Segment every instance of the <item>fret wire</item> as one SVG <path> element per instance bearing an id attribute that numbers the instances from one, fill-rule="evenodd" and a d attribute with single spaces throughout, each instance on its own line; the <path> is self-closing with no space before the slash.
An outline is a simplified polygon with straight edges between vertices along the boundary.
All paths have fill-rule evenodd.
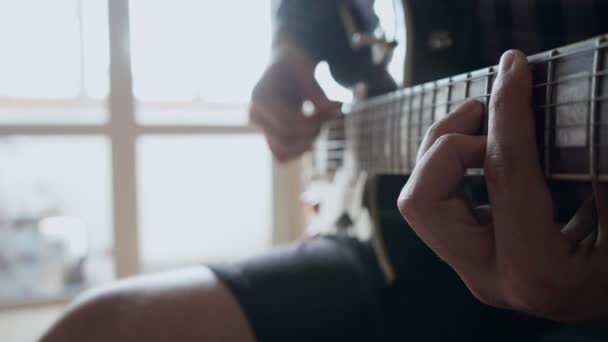
<path id="1" fill-rule="evenodd" d="M 534 108 L 538 108 L 545 109 L 546 112 L 551 113 L 551 108 L 563 105 L 582 103 L 588 103 L 592 109 L 589 113 L 588 120 L 590 145 L 590 149 L 595 150 L 591 154 L 595 155 L 597 151 L 595 147 L 600 146 L 597 142 L 597 127 L 604 124 L 598 122 L 597 112 L 598 102 L 607 100 L 608 96 L 598 96 L 598 76 L 603 76 L 608 75 L 608 70 L 600 70 L 600 66 L 598 58 L 602 57 L 602 48 L 608 47 L 608 42 L 604 39 L 597 39 L 593 48 L 589 47 L 557 54 L 557 50 L 548 57 L 541 61 L 541 55 L 534 56 L 530 61 L 538 63 L 547 62 L 554 68 L 555 61 L 565 57 L 591 50 L 595 50 L 594 61 L 594 73 L 583 72 L 563 77 L 557 80 L 552 76 L 551 82 L 535 84 L 535 88 L 544 86 L 550 89 L 552 94 L 555 85 L 564 83 L 572 80 L 584 78 L 591 78 L 593 96 L 588 100 L 578 100 L 559 103 L 552 103 L 553 98 L 550 95 L 546 100 L 544 105 L 534 106 Z M 420 93 L 419 124 L 418 122 L 419 136 L 419 140 L 423 135 L 422 128 L 425 123 L 422 119 L 423 111 L 430 108 L 433 112 L 431 113 L 432 121 L 436 119 L 436 108 L 440 105 L 450 105 L 457 101 L 451 101 L 451 94 L 453 85 L 465 82 L 467 99 L 470 92 L 470 86 L 469 81 L 483 77 L 486 77 L 486 95 L 476 96 L 475 98 L 487 100 L 491 91 L 488 91 L 489 77 L 496 74 L 490 67 L 487 72 L 472 76 L 470 72 L 461 80 L 450 78 L 447 84 L 443 82 L 440 87 L 436 82 L 433 85 L 433 100 L 430 106 L 425 106 L 424 101 L 426 90 L 424 85 L 414 90 L 409 97 Z M 368 123 L 377 124 L 378 119 L 387 115 L 387 110 L 378 113 L 373 110 L 377 106 L 370 105 L 365 119 Z M 437 104 L 436 91 L 443 87 L 447 87 L 448 101 L 441 104 Z M 407 101 L 407 91 L 401 91 L 392 94 L 392 98 L 401 101 Z M 590 161 L 590 167 L 591 171 L 597 173 L 597 156 L 595 156 L 594 161 Z M 337 128 L 345 125 L 345 120 L 332 121 Z M 361 117 L 362 111 L 358 110 L 353 110 L 350 116 Z M 407 113 L 398 113 L 394 116 L 406 116 L 415 114 L 410 111 Z M 410 120 L 407 124 L 408 130 L 413 128 Z M 385 98 L 375 102 L 379 104 L 388 99 Z M 406 153 L 411 153 L 412 148 L 408 147 Z M 398 146 L 401 147 L 405 144 L 397 142 Z M 401 132 L 401 125 L 392 125 L 399 128 Z M 332 134 L 339 134 L 339 132 L 333 131 Z M 409 105 L 410 109 L 413 101 L 410 101 Z M 372 154 L 371 148 L 367 153 Z M 360 130 L 362 134 L 367 130 Z M 374 140 L 378 140 L 371 136 L 368 136 Z M 400 110 L 404 105 L 399 105 Z M 548 115 L 550 120 L 553 115 Z M 349 117 L 347 122 L 352 122 Z M 392 132 L 391 136 L 396 136 Z M 397 151 L 395 148 L 392 152 Z"/>
<path id="2" fill-rule="evenodd" d="M 573 51 L 561 52 L 558 54 L 551 56 L 543 56 L 547 53 L 543 53 L 531 56 L 528 59 L 530 64 L 533 65 L 549 62 L 553 60 L 563 58 L 590 51 L 595 50 L 602 49 L 608 47 L 608 42 L 600 43 L 602 44 L 577 49 Z M 473 80 L 491 75 L 495 75 L 498 71 L 494 71 L 490 73 L 481 74 L 473 76 L 460 80 L 453 80 L 458 83 Z M 380 101 L 384 96 L 378 96 L 373 99 Z M 442 86 L 452 85 L 452 83 L 448 83 Z M 476 72 L 468 73 L 469 74 L 476 74 Z M 497 66 L 493 66 L 492 68 L 497 68 Z M 456 78 L 459 76 L 451 77 L 452 78 Z M 557 49 L 552 51 L 558 51 Z"/>
<path id="3" fill-rule="evenodd" d="M 424 86 L 423 84 L 422 89 L 422 90 L 420 94 L 420 107 L 418 113 L 418 125 L 417 127 L 418 131 L 418 136 L 419 138 L 422 134 L 422 130 L 423 112 L 425 108 L 424 107 Z M 418 151 L 419 146 L 415 146 L 415 150 Z M 417 155 L 416 153 L 415 159 L 417 159 Z"/>
<path id="4" fill-rule="evenodd" d="M 470 78 L 471 73 L 467 73 L 467 79 L 465 83 L 465 94 L 464 96 L 465 100 L 469 97 L 470 87 Z"/>
<path id="5" fill-rule="evenodd" d="M 383 114 L 382 121 L 375 125 L 375 134 L 374 138 L 376 146 L 376 151 L 375 156 L 376 158 L 377 168 L 383 170 L 386 164 L 385 159 L 384 146 L 383 142 L 384 138 L 383 130 L 386 119 L 386 112 L 384 109 Z"/>
<path id="6" fill-rule="evenodd" d="M 594 102 L 599 102 L 608 100 L 608 95 L 604 95 L 606 96 L 596 96 L 595 98 L 576 100 L 560 102 L 553 103 L 546 105 L 533 106 L 533 108 L 544 109 L 548 107 L 555 107 L 571 105 L 580 104 L 590 104 Z"/>
<path id="7" fill-rule="evenodd" d="M 359 135 L 359 141 L 365 141 L 365 131 L 362 129 L 365 116 L 358 116 L 357 119 L 358 123 Z M 360 145 L 358 149 L 359 151 L 362 164 L 362 166 L 365 170 L 367 168 L 366 161 L 366 154 L 365 147 L 364 145 Z"/>
<path id="8" fill-rule="evenodd" d="M 402 124 L 404 116 L 403 107 L 405 99 L 402 97 L 398 97 L 396 109 L 397 113 L 396 130 L 397 137 L 396 139 L 397 161 L 398 173 L 403 173 L 405 168 L 404 165 L 404 153 L 402 143 Z"/>
<path id="9" fill-rule="evenodd" d="M 589 115 L 590 119 L 588 120 L 589 126 L 588 130 L 589 142 L 589 169 L 590 177 L 594 183 L 597 178 L 597 153 L 596 149 L 597 143 L 596 139 L 598 115 L 597 111 L 598 107 L 595 99 L 598 95 L 598 75 L 591 78 L 591 100 L 589 107 Z M 593 73 L 597 74 L 600 67 L 600 62 L 602 57 L 600 48 L 594 51 L 593 62 Z M 596 47 L 602 43 L 602 38 L 598 38 L 595 42 Z"/>
<path id="10" fill-rule="evenodd" d="M 590 124 L 588 123 L 580 123 L 578 124 L 570 124 L 554 125 L 550 127 L 552 128 L 586 128 L 590 126 Z M 608 123 L 595 122 L 592 126 L 597 127 L 601 127 L 603 128 L 608 127 Z"/>
<path id="11" fill-rule="evenodd" d="M 361 122 L 361 117 L 356 117 L 354 121 L 355 123 L 355 130 L 357 138 L 356 143 L 357 143 L 363 140 L 363 133 L 361 127 L 362 127 Z M 356 146 L 357 155 L 357 159 L 360 165 L 361 169 L 364 169 L 365 167 L 364 161 L 363 152 L 360 145 L 359 144 L 353 145 Z"/>
<path id="12" fill-rule="evenodd" d="M 576 79 L 585 78 L 589 78 L 608 75 L 608 70 L 601 71 L 590 73 L 586 72 L 584 73 L 579 73 L 575 75 L 570 75 L 575 77 L 564 77 L 557 80 L 552 81 L 550 84 L 546 82 L 538 83 L 532 85 L 533 88 L 537 88 L 545 86 L 554 85 L 558 85 L 563 84 Z M 465 100 L 472 99 L 478 99 L 487 97 L 492 94 L 488 93 L 483 95 L 472 97 L 466 97 Z M 460 102 L 461 100 L 450 102 L 445 102 L 433 105 L 433 107 L 452 104 Z M 484 74 L 479 77 L 472 77 L 472 79 L 491 76 L 496 74 L 496 72 L 489 72 Z M 451 93 L 451 86 L 457 84 L 461 84 L 463 81 L 459 81 L 455 82 L 451 82 L 449 90 Z M 360 112 L 360 110 L 354 109 L 350 115 L 358 115 Z M 437 89 L 447 86 L 448 84 L 442 85 Z M 409 96 L 417 95 L 419 93 L 415 92 Z M 384 101 L 391 100 L 383 97 Z M 366 101 L 373 101 L 371 99 Z M 428 106 L 424 108 L 428 108 Z"/>
<path id="13" fill-rule="evenodd" d="M 368 169 L 371 163 L 370 158 L 371 154 L 370 150 L 371 150 L 371 138 L 370 129 L 366 129 L 361 131 L 363 131 L 364 141 L 367 143 L 363 146 L 364 152 L 366 169 L 367 167 Z M 360 127 L 369 127 L 368 124 L 371 118 L 371 115 L 366 115 L 362 117 L 362 118 L 363 123 L 365 124 Z"/>
<path id="14" fill-rule="evenodd" d="M 447 88 L 448 86 L 447 93 L 447 97 L 445 105 L 446 107 L 446 115 L 451 112 L 451 107 L 450 103 L 452 95 L 452 91 L 453 87 L 451 83 L 452 81 L 452 77 L 448 78 L 448 83 Z"/>
<path id="15" fill-rule="evenodd" d="M 431 125 L 436 119 L 436 110 L 437 106 L 435 102 L 436 102 L 437 92 L 437 82 L 434 82 L 433 85 L 433 95 L 431 103 Z"/>
<path id="16" fill-rule="evenodd" d="M 375 159 L 376 167 L 383 171 L 385 164 L 385 159 L 384 146 L 383 142 L 384 138 L 382 130 L 386 121 L 386 110 L 383 110 L 383 114 L 382 120 L 374 126 L 375 128 L 375 132 L 374 141 L 376 146 L 375 155 L 374 153 Z M 384 106 L 381 108 L 385 108 L 385 104 Z"/>
<path id="17" fill-rule="evenodd" d="M 586 103 L 596 103 L 600 101 L 608 100 L 608 96 L 595 96 L 595 98 L 588 100 L 581 100 L 564 102 L 552 104 L 548 106 L 535 106 L 535 108 L 548 109 L 555 106 L 564 105 L 568 105 Z M 385 121 L 380 118 L 369 115 L 363 115 L 356 117 L 366 120 L 367 124 L 362 126 L 367 126 L 371 125 L 374 129 L 374 133 L 378 133 L 379 129 L 378 128 L 379 123 Z M 581 127 L 581 124 L 560 125 L 556 125 L 550 122 L 548 127 L 553 128 L 570 128 Z M 420 127 L 427 124 L 431 124 L 433 122 L 421 120 L 419 124 L 416 128 Z M 327 141 L 331 142 L 334 141 L 343 143 L 344 139 L 330 139 Z M 608 125 L 608 124 L 596 123 L 594 126 Z M 550 113 L 545 118 L 551 118 L 554 116 Z M 420 138 L 422 138 L 425 132 L 421 131 Z M 413 110 L 409 110 L 409 115 L 413 114 Z M 413 106 L 413 101 L 411 101 L 409 106 Z M 414 125 L 408 125 L 408 128 L 412 128 Z M 552 94 L 549 94 L 549 100 L 552 96 Z M 367 130 L 359 130 L 362 132 Z M 587 127 L 587 124 L 582 125 Z M 412 136 L 409 133 L 408 136 Z M 428 106 L 424 108 L 431 107 Z M 453 103 L 454 101 L 450 101 Z"/>
<path id="18" fill-rule="evenodd" d="M 396 130 L 396 137 L 397 169 L 397 173 L 400 173 L 404 171 L 403 162 L 402 135 L 402 128 L 403 112 L 402 110 L 403 106 L 404 98 L 398 96 L 396 103 L 396 124 L 395 122 Z"/>
<path id="19" fill-rule="evenodd" d="M 408 108 L 407 115 L 408 119 L 407 132 L 407 137 L 411 137 L 412 131 L 413 106 L 414 98 L 412 93 L 410 91 L 410 95 L 408 98 Z M 412 166 L 411 144 L 409 140 L 405 140 L 407 141 L 407 167 L 409 170 L 413 169 Z"/>
<path id="20" fill-rule="evenodd" d="M 597 149 L 607 149 L 608 147 L 608 143 L 597 143 L 596 146 Z M 340 153 L 340 155 L 343 155 L 343 152 L 346 150 L 340 149 L 336 150 L 328 151 L 328 153 Z M 416 139 L 413 140 L 421 143 L 423 141 Z M 585 125 L 581 125 L 581 128 L 587 128 L 587 126 Z M 570 146 L 563 146 L 563 148 L 567 148 Z"/>
<path id="21" fill-rule="evenodd" d="M 586 123 L 581 123 L 577 124 L 569 124 L 553 125 L 549 128 L 561 128 L 565 129 L 582 128 L 588 128 L 590 124 Z M 336 145 L 331 149 L 343 149 L 350 146 L 345 140 L 330 139 L 325 141 Z M 608 122 L 603 123 L 599 121 L 593 124 L 594 127 L 599 128 L 608 128 Z M 422 137 L 420 138 L 410 138 L 413 140 L 420 140 L 424 138 Z M 340 144 L 344 144 L 341 147 Z M 355 143 L 350 143 L 353 144 Z"/>
<path id="22" fill-rule="evenodd" d="M 402 138 L 403 107 L 403 103 L 405 99 L 402 97 L 397 96 L 396 98 L 395 111 L 396 109 L 395 135 L 396 133 L 395 144 L 396 142 L 395 148 L 397 156 L 396 158 L 397 170 L 397 174 L 404 172 L 403 163 L 403 159 Z"/>
<path id="23" fill-rule="evenodd" d="M 369 130 L 366 129 L 361 131 L 363 131 L 364 140 L 363 141 L 367 143 L 363 146 L 364 153 L 365 163 L 366 168 L 369 169 L 371 164 L 370 155 L 371 157 L 371 135 Z M 365 127 L 365 128 L 369 127 L 368 123 L 372 117 L 370 116 L 372 115 L 367 115 L 362 118 L 363 123 L 365 124 L 360 127 Z"/>
<path id="24" fill-rule="evenodd" d="M 490 96 L 484 96 L 484 100 L 485 105 L 483 111 L 483 121 L 482 134 L 487 134 L 488 132 L 489 118 L 489 106 Z M 489 74 L 494 71 L 494 67 L 490 67 L 488 70 L 488 75 L 485 79 L 486 84 L 485 85 L 485 92 L 486 94 L 490 94 L 492 93 L 493 83 L 493 76 Z"/>
<path id="25" fill-rule="evenodd" d="M 371 161 L 373 166 L 377 168 L 378 164 L 378 160 L 379 156 L 377 152 L 378 148 L 378 137 L 377 139 L 378 131 L 378 122 L 383 122 L 382 117 L 381 116 L 380 120 L 374 120 L 371 125 L 372 129 L 371 144 L 372 147 L 371 152 Z"/>
<path id="26" fill-rule="evenodd" d="M 391 135 L 392 139 L 390 140 L 391 144 L 391 150 L 392 174 L 399 174 L 399 147 L 398 143 L 399 133 L 398 129 L 399 117 L 399 113 L 398 106 L 400 101 L 395 93 L 393 105 L 391 107 L 393 113 L 392 117 L 391 130 Z"/>
<path id="27" fill-rule="evenodd" d="M 576 50 L 564 52 L 551 56 L 544 56 L 546 53 L 537 54 L 528 58 L 530 64 L 534 65 L 552 61 L 556 59 L 563 58 L 586 52 L 594 50 L 602 49 L 608 47 L 608 42 L 603 42 L 603 43 L 589 47 L 580 48 Z M 494 75 L 498 72 L 493 70 L 493 72 L 481 74 L 469 77 L 461 80 L 455 80 L 459 76 L 451 77 L 452 81 L 441 86 L 449 86 L 455 83 L 460 83 L 488 76 L 489 75 Z M 365 102 L 372 103 L 378 101 L 385 100 L 386 95 L 381 95 L 368 100 Z M 476 74 L 476 72 L 468 73 L 469 74 Z M 498 66 L 493 66 L 494 69 Z"/>
<path id="28" fill-rule="evenodd" d="M 387 139 L 385 137 L 384 146 L 389 148 L 389 152 L 388 158 L 389 162 L 388 170 L 390 174 L 395 174 L 395 162 L 396 158 L 395 151 L 395 118 L 396 114 L 395 109 L 395 104 L 396 98 L 393 93 L 393 99 L 392 103 L 388 106 L 388 110 L 390 113 L 389 120 L 387 120 L 387 126 L 389 134 Z"/>
<path id="29" fill-rule="evenodd" d="M 540 88 L 545 87 L 549 85 L 557 85 L 569 82 L 569 81 L 595 77 L 600 76 L 608 75 L 608 70 L 600 70 L 591 72 L 584 71 L 569 75 L 563 77 L 553 81 L 550 84 L 546 82 L 542 83 L 534 84 L 531 88 Z"/>
<path id="30" fill-rule="evenodd" d="M 363 145 L 359 145 L 358 148 L 362 164 L 362 168 L 367 169 L 366 156 L 365 146 Z M 362 124 L 363 120 L 363 116 L 361 116 L 356 119 L 359 121 L 358 130 L 359 128 L 359 141 L 364 141 L 365 135 L 363 128 L 362 130 L 363 125 Z"/>
<path id="31" fill-rule="evenodd" d="M 597 96 L 592 99 L 586 99 L 558 102 L 548 104 L 540 105 L 533 105 L 532 108 L 541 109 L 546 109 L 547 106 L 552 107 L 564 106 L 569 105 L 587 103 L 604 101 L 608 101 L 608 95 L 603 96 Z M 453 101 L 441 103 L 437 105 L 431 105 L 423 107 L 422 109 L 427 109 L 445 105 L 448 104 L 454 104 L 461 103 L 463 100 L 457 101 L 455 100 Z M 490 94 L 485 94 L 464 99 L 464 100 L 481 99 L 486 99 L 492 95 Z M 373 115 L 364 115 L 362 116 L 372 117 L 369 119 L 377 119 L 384 120 L 384 118 L 373 118 Z M 359 111 L 356 115 L 350 114 L 348 115 L 355 116 L 359 116 L 360 114 Z M 423 123 L 428 123 L 427 121 Z"/>
<path id="32" fill-rule="evenodd" d="M 571 51 L 563 52 L 559 52 L 559 54 L 554 56 L 544 57 L 542 56 L 546 53 L 541 53 L 528 58 L 530 64 L 542 63 L 550 61 L 554 59 L 564 58 L 591 51 L 608 47 L 608 42 L 601 43 L 603 44 L 589 46 Z M 559 49 L 555 49 L 556 51 Z M 538 61 L 535 59 L 539 59 Z"/>
<path id="33" fill-rule="evenodd" d="M 597 101 L 603 101 L 608 100 L 608 96 L 595 96 L 594 98 L 587 100 L 580 100 L 557 103 L 553 103 L 548 106 L 535 106 L 534 108 L 544 109 L 550 114 L 545 115 L 545 119 L 552 119 L 553 116 L 550 112 L 550 108 L 562 105 L 569 105 L 585 103 L 590 103 L 596 106 Z M 360 115 L 355 117 L 366 122 L 366 125 L 362 125 L 363 127 L 367 126 L 371 123 L 373 128 L 377 126 L 381 118 L 370 115 Z M 561 125 L 557 126 L 551 123 L 547 123 L 549 128 L 570 128 L 581 127 L 575 124 L 569 125 Z M 412 146 L 408 141 L 408 147 L 406 153 L 411 155 L 407 157 L 412 157 Z M 413 114 L 412 108 L 414 102 L 410 100 L 408 114 L 411 115 Z M 430 122 L 423 121 L 422 120 L 416 128 L 417 128 L 425 124 L 430 124 Z M 550 149 L 552 141 L 550 138 L 547 145 L 547 141 L 545 141 L 547 147 Z M 368 159 L 371 160 L 370 156 L 373 156 L 373 152 L 369 149 L 368 153 Z M 329 141 L 342 141 L 345 139 L 329 139 Z M 412 129 L 413 125 L 408 122 L 408 129 Z M 552 99 L 552 94 L 549 94 L 548 101 Z M 344 125 L 344 121 L 339 121 L 340 125 Z M 368 139 L 373 138 L 367 134 L 366 138 Z M 421 131 L 421 137 L 426 133 Z M 359 130 L 363 133 L 368 130 Z M 605 124 L 597 124 L 593 126 L 604 125 Z M 407 136 L 412 136 L 409 131 Z M 483 95 L 482 97 L 487 97 L 490 95 Z M 457 101 L 449 101 L 449 103 L 453 103 Z M 411 162 L 407 163 L 411 165 Z M 424 108 L 430 107 L 428 106 Z"/>
<path id="34" fill-rule="evenodd" d="M 394 107 L 394 101 L 395 99 L 393 94 L 391 103 L 386 108 L 388 115 L 385 126 L 386 133 L 384 135 L 384 140 L 383 142 L 386 156 L 387 164 L 386 168 L 388 173 L 391 174 L 394 172 L 394 159 L 395 159 L 393 146 L 394 142 L 394 136 L 393 132 L 394 124 L 394 117 L 395 115 L 393 107 Z M 390 151 L 386 154 L 387 150 Z"/>
<path id="35" fill-rule="evenodd" d="M 395 152 L 393 147 L 394 141 L 394 136 L 393 132 L 394 124 L 394 117 L 395 115 L 393 107 L 394 107 L 394 95 L 393 100 L 387 107 L 388 118 L 386 122 L 385 128 L 387 132 L 384 136 L 384 142 L 385 154 L 387 148 L 389 152 L 386 156 L 387 162 L 387 168 L 388 172 L 392 174 L 394 171 L 394 158 L 395 160 L 394 152 Z"/>
<path id="36" fill-rule="evenodd" d="M 373 119 L 370 115 L 369 121 L 368 119 L 365 127 L 369 127 L 368 141 L 369 147 L 367 147 L 368 165 L 368 167 L 370 167 L 374 164 L 374 160 L 373 159 L 374 155 L 373 150 L 375 146 L 374 145 L 373 137 L 374 133 Z"/>

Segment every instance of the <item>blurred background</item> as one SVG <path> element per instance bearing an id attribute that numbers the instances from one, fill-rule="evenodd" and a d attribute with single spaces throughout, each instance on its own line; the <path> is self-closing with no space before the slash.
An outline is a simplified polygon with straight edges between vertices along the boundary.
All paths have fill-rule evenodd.
<path id="1" fill-rule="evenodd" d="M 302 180 L 299 161 L 279 166 L 273 160 L 262 135 L 248 124 L 247 108 L 250 92 L 268 60 L 272 29 L 272 0 L 0 0 L 0 341 L 35 341 L 77 292 L 127 276 L 200 263 L 231 260 L 259 253 L 276 244 L 299 237 L 303 220 L 298 203 Z M 333 98 L 348 100 L 349 93 L 332 82 L 326 65 L 321 65 L 316 74 Z"/>

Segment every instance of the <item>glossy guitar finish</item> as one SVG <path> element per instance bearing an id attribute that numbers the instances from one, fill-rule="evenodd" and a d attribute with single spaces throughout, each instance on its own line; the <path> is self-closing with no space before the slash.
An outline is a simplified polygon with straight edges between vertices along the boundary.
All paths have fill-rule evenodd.
<path id="1" fill-rule="evenodd" d="M 328 231 L 322 227 L 333 226 L 332 232 L 342 232 L 362 238 L 373 236 L 379 258 L 389 282 L 394 279 L 394 273 L 385 250 L 385 244 L 392 227 L 404 225 L 395 207 L 396 196 L 415 165 L 416 154 L 423 136 L 432 123 L 447 114 L 466 99 L 474 98 L 487 104 L 496 74 L 496 67 L 487 68 L 402 89 L 355 103 L 348 107 L 345 115 L 330 122 L 324 127 L 313 152 L 313 178 L 331 186 L 321 187 L 325 193 L 317 216 L 311 219 L 310 227 L 317 231 Z M 533 78 L 533 107 L 535 114 L 540 161 L 553 194 L 556 208 L 556 221 L 566 221 L 590 192 L 590 182 L 608 181 L 608 36 L 601 36 L 589 40 L 529 57 Z M 429 57 L 428 46 L 424 49 L 411 33 L 423 32 L 424 37 L 437 37 L 436 48 L 449 43 L 449 36 L 428 29 L 427 24 L 417 25 L 411 19 L 411 2 L 405 1 L 395 9 L 407 23 L 401 25 L 408 28 L 407 43 L 400 42 L 398 48 L 418 49 L 417 54 L 394 52 L 407 56 L 404 69 L 413 79 L 424 80 L 435 73 L 444 74 L 449 70 L 449 64 Z M 487 204 L 482 170 L 472 170 L 468 189 L 473 201 L 480 204 Z M 487 127 L 487 115 L 482 130 L 484 135 Z M 372 229 L 373 225 L 383 229 Z"/>

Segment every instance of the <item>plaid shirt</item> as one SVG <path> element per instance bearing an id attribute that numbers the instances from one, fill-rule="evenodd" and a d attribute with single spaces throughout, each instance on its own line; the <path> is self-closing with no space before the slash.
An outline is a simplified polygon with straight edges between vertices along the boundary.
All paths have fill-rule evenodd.
<path id="1" fill-rule="evenodd" d="M 419 6 L 425 1 L 430 7 L 443 2 L 458 1 L 462 4 L 472 5 L 477 11 L 475 18 L 479 26 L 480 38 L 481 61 L 482 66 L 497 64 L 500 54 L 509 48 L 516 48 L 530 54 L 550 49 L 608 32 L 608 0 L 423 0 L 409 0 Z M 335 74 L 345 79 L 345 83 L 351 83 L 355 80 L 339 70 L 342 64 L 355 65 L 368 62 L 368 56 L 364 51 L 352 51 L 347 42 L 346 35 L 338 13 L 338 6 L 346 2 L 350 4 L 356 14 L 355 18 L 362 31 L 370 32 L 374 30 L 378 22 L 371 5 L 372 0 L 276 0 L 275 23 L 276 30 L 291 32 L 318 60 L 327 60 Z M 352 67 L 347 70 L 351 72 L 357 69 Z"/>

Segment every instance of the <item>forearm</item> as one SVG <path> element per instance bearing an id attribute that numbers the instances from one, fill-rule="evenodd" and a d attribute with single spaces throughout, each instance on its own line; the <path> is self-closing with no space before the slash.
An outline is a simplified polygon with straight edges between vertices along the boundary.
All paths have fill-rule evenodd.
<path id="1" fill-rule="evenodd" d="M 355 5 L 353 1 L 341 0 L 280 0 L 275 8 L 274 18 L 275 44 L 282 44 L 285 36 L 308 52 L 315 62 L 327 61 L 334 77 L 341 84 L 348 87 L 359 81 L 369 79 L 371 67 L 370 52 L 368 48 L 353 49 L 349 42 L 349 38 L 340 15 L 341 8 L 348 8 L 358 26 L 357 30 L 363 32 L 371 32 L 377 27 L 377 19 L 370 8 Z"/>

